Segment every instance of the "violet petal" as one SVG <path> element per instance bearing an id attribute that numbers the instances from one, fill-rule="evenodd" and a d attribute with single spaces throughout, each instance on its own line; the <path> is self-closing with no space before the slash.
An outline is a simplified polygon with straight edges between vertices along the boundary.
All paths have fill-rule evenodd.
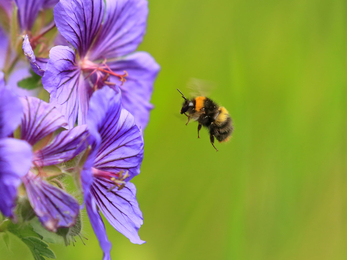
<path id="1" fill-rule="evenodd" d="M 60 1 L 58 0 L 44 0 L 43 8 L 46 9 L 52 8 Z"/>
<path id="2" fill-rule="evenodd" d="M 20 124 L 23 111 L 22 105 L 18 97 L 10 90 L 3 87 L 4 88 L 0 88 L 0 138 L 6 137 L 13 133 L 13 132 L 18 126 Z"/>
<path id="3" fill-rule="evenodd" d="M 91 193 L 95 199 L 96 203 L 103 214 L 108 221 L 116 230 L 124 235 L 134 244 L 142 244 L 146 242 L 141 240 L 138 234 L 139 229 L 143 223 L 143 217 L 136 198 L 136 190 L 135 185 L 131 183 L 127 183 L 123 189 L 119 190 L 116 188 L 110 191 L 107 191 L 114 186 L 113 182 L 106 179 L 96 177 L 94 180 Z"/>
<path id="4" fill-rule="evenodd" d="M 140 173 L 140 168 L 143 157 L 143 146 L 144 146 L 142 134 L 137 126 L 133 117 L 126 109 L 122 109 L 118 122 L 111 122 L 111 120 L 106 121 L 104 126 L 100 130 L 102 141 L 93 166 L 98 169 L 114 173 L 118 173 L 121 171 L 128 171 L 129 177 L 127 180 L 129 180 Z"/>
<path id="5" fill-rule="evenodd" d="M 39 75 L 39 76 L 43 76 L 44 72 L 45 72 L 48 59 L 42 58 L 36 58 L 34 52 L 32 48 L 27 34 L 24 37 L 23 44 L 22 48 L 25 56 L 26 56 L 30 63 L 31 67 L 35 73 Z"/>
<path id="6" fill-rule="evenodd" d="M 53 43 L 55 46 L 59 45 L 71 47 L 71 48 L 74 47 L 70 44 L 69 43 L 60 33 L 61 32 L 57 31 L 57 34 L 53 42 Z"/>
<path id="7" fill-rule="evenodd" d="M 12 3 L 13 5 L 13 0 L 1 0 L 0 3 L 0 7 L 3 8 L 6 13 L 8 17 L 9 18 L 10 18 L 12 11 L 13 6 Z"/>
<path id="8" fill-rule="evenodd" d="M 58 108 L 67 119 L 70 127 L 75 125 L 77 117 L 78 115 L 78 124 L 85 124 L 87 112 L 88 111 L 89 99 L 92 93 L 92 89 L 84 79 L 78 66 L 77 65 L 75 53 L 72 49 L 66 46 L 57 46 L 52 48 L 49 55 L 50 59 L 47 65 L 46 71 L 42 79 L 43 86 L 50 94 L 50 102 Z"/>
<path id="9" fill-rule="evenodd" d="M 55 165 L 70 160 L 85 149 L 86 149 L 87 144 L 86 140 L 88 132 L 87 133 L 86 124 L 81 126 L 77 126 L 69 130 L 63 131 L 57 135 L 49 145 L 40 150 L 35 152 L 34 157 L 34 161 L 36 165 L 42 166 Z"/>
<path id="10" fill-rule="evenodd" d="M 80 175 L 83 192 L 84 198 L 84 203 L 86 203 L 86 201 L 90 193 L 90 188 L 93 182 L 93 178 L 92 169 L 101 141 L 101 138 L 97 131 L 97 129 L 95 134 L 91 134 L 91 130 L 88 126 L 89 135 L 88 138 L 88 142 L 91 148 L 89 150 L 87 159 L 84 164 Z"/>
<path id="11" fill-rule="evenodd" d="M 108 64 L 111 69 L 117 73 L 123 73 L 124 69 L 129 74 L 126 78 L 126 82 L 120 87 L 122 91 L 122 106 L 126 109 L 134 116 L 137 124 L 143 131 L 148 124 L 150 111 L 154 107 L 149 103 L 152 95 L 154 82 L 160 69 L 159 65 L 156 62 L 147 52 L 136 52 L 122 59 Z M 110 80 L 117 83 L 117 79 L 113 77 Z"/>
<path id="12" fill-rule="evenodd" d="M 14 217 L 14 213 L 15 201 L 17 197 L 17 189 L 21 183 L 21 179 L 24 175 L 28 173 L 32 162 L 32 148 L 28 143 L 24 141 L 11 138 L 4 138 L 0 140 L 0 211 L 7 217 Z"/>
<path id="13" fill-rule="evenodd" d="M 56 25 L 59 31 L 64 37 L 70 43 L 77 49 L 80 56 L 83 58 L 88 51 L 98 32 L 102 22 L 104 15 L 105 4 L 103 0 L 60 0 L 54 9 L 54 17 Z"/>
<path id="14" fill-rule="evenodd" d="M 35 213 L 38 217 L 40 221 L 45 228 L 50 231 L 56 232 L 58 227 L 69 227 L 73 226 L 76 222 L 77 217 L 79 212 L 79 205 L 76 199 L 62 190 L 44 181 L 38 176 L 34 175 L 33 173 L 29 172 L 23 179 L 24 184 L 26 188 L 29 200 L 33 209 Z"/>
<path id="15" fill-rule="evenodd" d="M 4 57 L 0 59 L 0 69 L 3 69 L 5 65 L 6 60 L 5 57 L 6 57 L 8 48 L 9 40 L 8 36 L 3 28 L 0 25 L 0 57 Z"/>
<path id="16" fill-rule="evenodd" d="M 98 211 L 94 200 L 90 197 L 89 196 L 86 202 L 86 208 L 91 224 L 96 235 L 98 239 L 100 246 L 102 249 L 104 253 L 103 260 L 111 260 L 110 253 L 110 252 L 112 246 L 107 237 L 107 236 L 104 224 Z"/>
<path id="17" fill-rule="evenodd" d="M 93 135 L 98 136 L 100 130 L 103 126 L 107 120 L 117 122 L 119 118 L 121 110 L 121 96 L 120 91 L 116 92 L 112 89 L 106 86 L 105 87 L 94 92 L 90 100 L 90 107 L 88 112 L 88 116 L 87 120 L 88 128 L 92 136 Z M 112 116 L 112 119 L 109 117 Z"/>
<path id="18" fill-rule="evenodd" d="M 37 98 L 33 97 L 22 97 L 21 99 L 23 106 L 24 114 L 22 119 L 21 128 L 21 138 L 33 145 L 44 137 L 52 133 L 61 127 L 66 127 L 67 123 L 63 115 L 59 112 L 57 108 Z"/>
<path id="19" fill-rule="evenodd" d="M 0 89 L 5 88 L 5 76 L 3 72 L 1 70 L 0 72 Z"/>
<path id="20" fill-rule="evenodd" d="M 135 51 L 138 46 L 142 41 L 145 33 L 148 10 L 148 2 L 145 0 L 120 0 L 116 1 L 112 0 L 106 0 L 106 9 L 105 20 L 102 26 L 100 34 L 98 36 L 91 53 L 91 59 L 94 60 L 99 59 L 121 57 Z"/>
<path id="21" fill-rule="evenodd" d="M 121 171 L 129 171 L 129 176 L 128 180 L 140 173 L 140 167 L 143 157 L 143 147 L 144 145 L 142 135 L 134 120 L 133 116 L 129 112 L 124 109 L 121 109 L 120 100 L 120 94 L 115 93 L 112 89 L 105 87 L 104 88 L 95 92 L 91 99 L 90 108 L 88 115 L 88 127 L 92 136 L 96 131 L 100 133 L 101 141 L 93 167 L 106 171 L 114 173 L 118 173 Z M 92 130 L 96 128 L 98 130 Z"/>
<path id="22" fill-rule="evenodd" d="M 39 12 L 42 8 L 44 1 L 45 0 L 13 0 L 15 1 L 18 8 L 18 14 L 20 26 L 22 31 L 30 31 L 39 13 Z"/>

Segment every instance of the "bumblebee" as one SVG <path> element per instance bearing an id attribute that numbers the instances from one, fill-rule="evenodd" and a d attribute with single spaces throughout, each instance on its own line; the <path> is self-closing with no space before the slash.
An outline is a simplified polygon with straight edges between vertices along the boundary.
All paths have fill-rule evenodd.
<path id="1" fill-rule="evenodd" d="M 187 99 L 179 89 L 177 89 L 180 93 L 185 101 L 184 102 L 181 109 L 181 114 L 185 114 L 188 118 L 186 125 L 188 124 L 190 120 L 198 121 L 198 139 L 199 137 L 199 132 L 203 126 L 208 128 L 210 136 L 210 141 L 213 147 L 218 151 L 214 144 L 214 138 L 216 138 L 220 143 L 229 141 L 233 130 L 232 120 L 228 112 L 224 107 L 220 107 L 214 102 L 210 99 L 204 96 L 198 96 L 192 99 Z"/>

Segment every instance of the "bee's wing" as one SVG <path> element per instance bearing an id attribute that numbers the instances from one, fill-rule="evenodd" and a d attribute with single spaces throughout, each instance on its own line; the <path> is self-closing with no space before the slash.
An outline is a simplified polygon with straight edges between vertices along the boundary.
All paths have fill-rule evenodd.
<path id="1" fill-rule="evenodd" d="M 211 81 L 204 80 L 202 79 L 192 78 L 188 80 L 187 87 L 190 91 L 191 96 L 195 97 L 198 96 L 210 96 L 212 92 L 215 88 L 216 87 L 216 83 Z"/>

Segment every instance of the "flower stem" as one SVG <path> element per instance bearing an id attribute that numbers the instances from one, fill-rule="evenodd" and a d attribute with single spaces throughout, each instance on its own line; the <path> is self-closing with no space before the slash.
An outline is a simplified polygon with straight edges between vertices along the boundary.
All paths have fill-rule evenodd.
<path id="1" fill-rule="evenodd" d="M 7 50 L 5 62 L 5 66 L 3 70 L 3 71 L 5 75 L 5 80 L 7 80 L 13 69 L 17 63 L 19 59 L 19 57 L 17 54 L 15 57 L 11 62 L 11 57 L 12 51 L 11 46 L 9 43 Z"/>

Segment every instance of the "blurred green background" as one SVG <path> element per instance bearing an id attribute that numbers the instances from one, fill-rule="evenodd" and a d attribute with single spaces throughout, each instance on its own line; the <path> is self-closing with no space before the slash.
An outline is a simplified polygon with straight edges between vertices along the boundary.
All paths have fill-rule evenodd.
<path id="1" fill-rule="evenodd" d="M 133 180 L 138 189 L 138 200 L 144 215 L 144 224 L 140 231 L 140 237 L 148 242 L 142 246 L 134 245 L 106 224 L 109 238 L 113 244 L 112 259 L 132 260 L 221 259 L 251 260 L 306 259 L 347 259 L 347 210 L 346 206 L 347 190 L 347 137 L 346 68 L 347 48 L 347 8 L 345 0 L 284 0 L 280 1 L 232 0 L 177 0 L 171 1 L 151 0 L 147 34 L 140 49 L 149 51 L 163 68 L 156 83 L 152 101 L 155 106 L 145 136 L 145 155 L 141 174 Z M 207 131 L 201 131 L 201 138 L 197 139 L 197 123 L 185 125 L 186 117 L 179 115 L 182 99 L 177 91 L 177 87 L 188 95 L 187 84 L 192 77 L 213 82 L 216 86 L 210 97 L 228 109 L 234 121 L 235 129 L 232 140 L 227 144 L 217 144 L 218 152 L 210 145 Z M 51 246 L 59 259 L 80 259 L 89 260 L 102 259 L 102 253 L 85 213 L 84 218 L 84 235 L 89 239 L 85 246 L 79 241 L 74 246 Z M 0 242 L 1 260 L 32 259 L 28 249 L 12 236 L 10 251 Z"/>

